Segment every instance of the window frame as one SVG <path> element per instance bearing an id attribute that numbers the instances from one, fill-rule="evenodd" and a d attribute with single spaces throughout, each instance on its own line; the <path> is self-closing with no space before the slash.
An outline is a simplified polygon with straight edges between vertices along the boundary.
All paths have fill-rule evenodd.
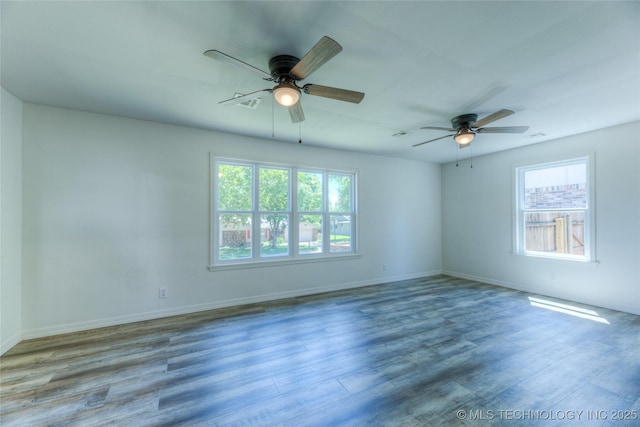
<path id="1" fill-rule="evenodd" d="M 514 226 L 513 253 L 526 257 L 585 262 L 596 262 L 595 227 L 595 163 L 593 153 L 559 160 L 543 161 L 514 166 Z M 573 165 L 586 164 L 586 190 L 587 204 L 585 208 L 567 208 L 563 207 L 544 209 L 525 209 L 525 187 L 524 176 L 526 172 Z M 536 251 L 527 250 L 525 238 L 525 213 L 530 212 L 549 212 L 555 211 L 562 212 L 571 212 L 584 211 L 584 255 L 567 254 Z"/>
<path id="2" fill-rule="evenodd" d="M 209 258 L 208 270 L 258 267 L 274 265 L 295 264 L 306 262 L 320 262 L 332 260 L 341 260 L 360 257 L 358 250 L 357 192 L 358 170 L 349 170 L 278 163 L 244 158 L 218 156 L 210 153 L 210 192 L 209 215 L 210 219 Z M 251 211 L 243 212 L 251 214 L 251 254 L 249 258 L 220 259 L 219 217 L 229 211 L 218 209 L 218 172 L 220 163 L 252 167 Z M 260 218 L 266 212 L 260 211 L 259 171 L 262 168 L 284 169 L 289 171 L 288 200 L 288 211 L 281 212 L 290 216 L 286 232 L 289 240 L 287 255 L 265 256 L 260 254 L 261 241 L 260 228 Z M 298 204 L 298 172 L 321 173 L 323 182 L 322 191 L 322 211 L 317 213 L 322 215 L 322 241 L 323 249 L 321 253 L 299 253 L 299 222 L 300 214 Z M 328 192 L 328 177 L 333 174 L 350 176 L 350 221 L 350 250 L 338 252 L 330 250 L 329 232 L 329 219 L 334 212 L 329 211 Z"/>

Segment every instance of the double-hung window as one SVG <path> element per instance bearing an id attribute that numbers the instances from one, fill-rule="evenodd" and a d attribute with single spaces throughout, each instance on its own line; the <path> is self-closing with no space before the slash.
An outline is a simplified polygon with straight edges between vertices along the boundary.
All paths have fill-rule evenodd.
<path id="1" fill-rule="evenodd" d="M 516 168 L 517 195 L 516 224 L 516 236 L 517 254 L 588 261 L 593 258 L 592 235 L 592 205 L 591 164 L 589 156 L 568 160 L 520 167 Z"/>
<path id="2" fill-rule="evenodd" d="M 356 172 L 307 168 L 219 158 L 212 158 L 212 213 L 211 266 L 297 260 L 355 254 L 356 192 Z"/>

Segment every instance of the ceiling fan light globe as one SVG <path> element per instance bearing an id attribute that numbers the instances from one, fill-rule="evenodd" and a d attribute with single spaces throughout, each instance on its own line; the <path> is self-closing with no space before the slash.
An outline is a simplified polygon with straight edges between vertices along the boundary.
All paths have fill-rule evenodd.
<path id="1" fill-rule="evenodd" d="M 273 94 L 277 102 L 281 105 L 287 107 L 294 105 L 299 101 L 300 95 L 300 90 L 292 84 L 282 83 L 277 86 L 273 89 Z"/>
<path id="2" fill-rule="evenodd" d="M 471 143 L 475 137 L 475 133 L 467 129 L 462 128 L 458 131 L 454 137 L 454 139 L 459 145 L 464 146 L 465 146 Z"/>

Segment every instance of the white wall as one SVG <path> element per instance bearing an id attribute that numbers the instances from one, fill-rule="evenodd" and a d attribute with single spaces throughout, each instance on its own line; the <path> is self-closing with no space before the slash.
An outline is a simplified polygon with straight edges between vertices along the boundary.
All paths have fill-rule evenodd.
<path id="1" fill-rule="evenodd" d="M 305 146 L 28 104 L 3 94 L 2 149 L 2 339 L 3 351 L 17 340 L 210 308 L 428 275 L 444 271 L 450 274 L 640 314 L 640 156 L 638 140 L 626 136 L 640 134 L 639 122 L 474 159 L 473 170 L 467 162 L 442 166 Z M 209 156 L 211 152 L 222 155 L 314 166 L 357 169 L 359 173 L 360 259 L 209 272 L 207 268 L 209 253 Z M 597 264 L 523 257 L 512 254 L 513 165 L 569 158 L 595 152 L 596 172 Z M 8 238 L 7 217 L 22 223 L 22 278 L 14 268 L 11 281 L 5 280 L 8 254 L 20 254 L 20 238 Z M 5 201 L 20 199 L 20 182 L 5 193 L 6 163 L 18 167 L 22 137 L 22 205 Z M 157 299 L 158 287 L 169 288 L 169 299 Z M 10 157 L 6 157 L 8 140 L 12 141 Z M 7 252 L 7 241 L 15 251 Z M 22 136 L 19 124 L 22 110 Z"/>
<path id="2" fill-rule="evenodd" d="M 22 210 L 21 206 L 22 196 L 21 190 L 22 158 L 22 102 L 16 98 L 4 89 L 0 88 L 1 105 L 0 110 L 1 125 L 0 146 L 0 355 L 21 340 L 21 292 L 22 270 L 21 256 L 22 250 Z"/>
<path id="3" fill-rule="evenodd" d="M 480 157 L 473 160 L 473 169 L 467 160 L 456 167 L 454 162 L 442 166 L 443 222 L 443 266 L 446 273 L 537 293 L 640 314 L 640 138 L 640 122 L 624 125 Z M 513 166 L 578 157 L 590 153 L 595 155 L 596 258 L 599 263 L 587 263 L 528 257 L 512 254 L 514 189 L 513 184 Z"/>
<path id="4" fill-rule="evenodd" d="M 23 138 L 23 339 L 215 307 L 434 274 L 441 272 L 440 188 L 441 171 L 438 165 L 308 147 L 303 144 L 279 142 L 34 105 L 25 103 Z M 359 173 L 359 259 L 209 272 L 207 268 L 209 253 L 209 152 L 221 155 L 297 164 L 356 169 Z M 158 287 L 168 287 L 168 299 L 158 299 Z"/>

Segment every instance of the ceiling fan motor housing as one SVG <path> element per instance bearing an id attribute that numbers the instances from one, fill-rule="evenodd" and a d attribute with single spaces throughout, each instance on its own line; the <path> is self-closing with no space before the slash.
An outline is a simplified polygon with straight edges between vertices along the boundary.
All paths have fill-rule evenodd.
<path id="1" fill-rule="evenodd" d="M 270 59 L 269 63 L 269 67 L 270 73 L 274 80 L 278 82 L 283 79 L 294 80 L 292 76 L 290 76 L 289 72 L 300 60 L 296 57 L 289 55 L 279 55 Z"/>
<path id="2" fill-rule="evenodd" d="M 451 119 L 452 128 L 457 129 L 464 127 L 470 129 L 477 119 L 477 114 L 464 114 L 455 117 Z"/>

